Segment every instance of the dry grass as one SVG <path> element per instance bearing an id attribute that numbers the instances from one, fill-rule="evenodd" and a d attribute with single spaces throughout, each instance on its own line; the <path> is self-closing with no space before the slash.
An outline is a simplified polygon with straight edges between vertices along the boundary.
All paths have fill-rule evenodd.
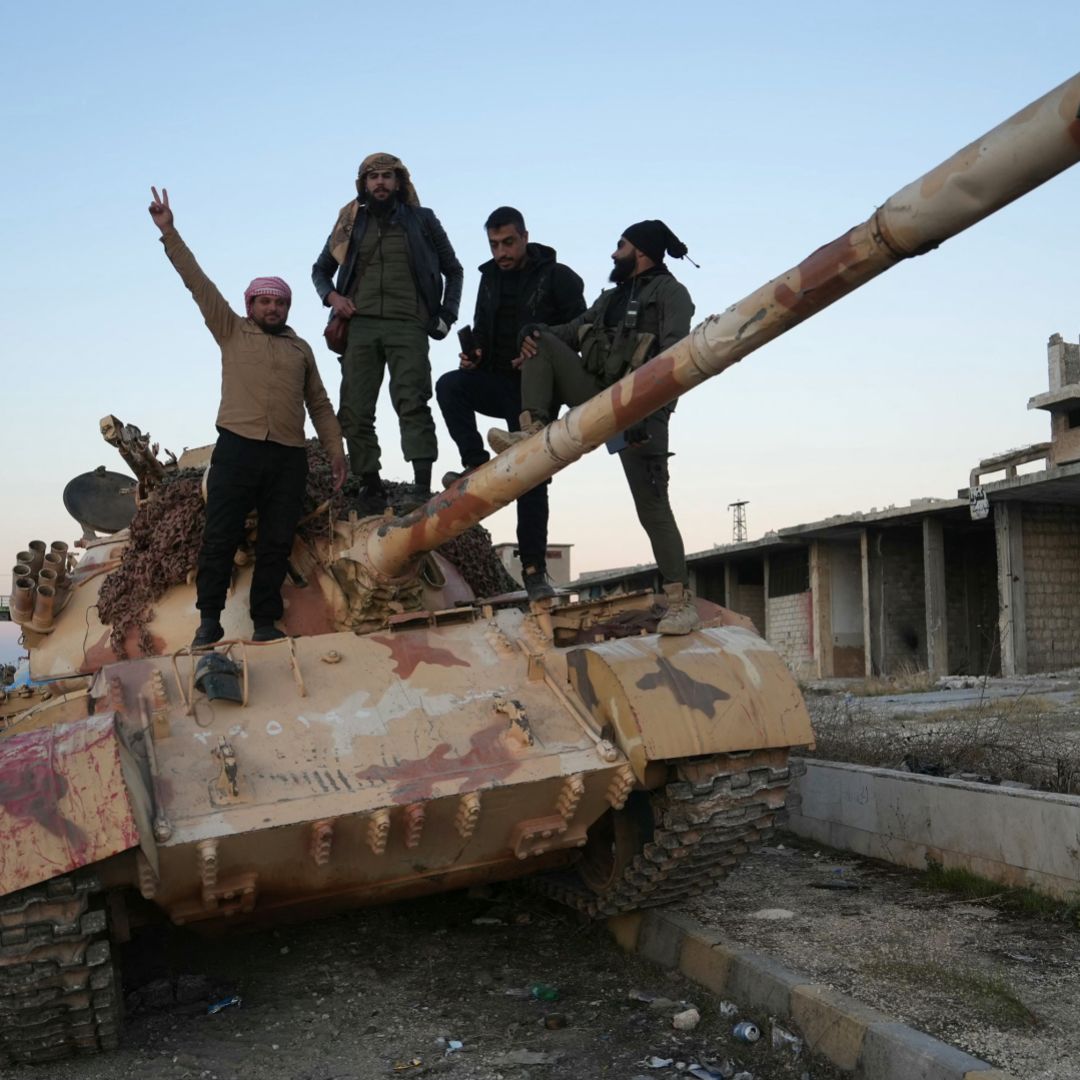
<path id="1" fill-rule="evenodd" d="M 867 678 L 860 683 L 851 686 L 849 692 L 858 697 L 871 697 L 926 692 L 937 688 L 937 681 L 926 671 L 909 670 L 901 671 L 894 675 Z"/>
<path id="2" fill-rule="evenodd" d="M 936 713 L 907 720 L 876 715 L 870 706 L 848 697 L 814 704 L 814 726 L 817 744 L 813 757 L 881 767 L 898 768 L 933 775 L 971 774 L 995 782 L 1006 780 L 1026 783 L 1039 790 L 1080 795 L 1080 742 L 1057 731 L 1053 716 L 1037 698 L 989 702 L 967 709 Z"/>

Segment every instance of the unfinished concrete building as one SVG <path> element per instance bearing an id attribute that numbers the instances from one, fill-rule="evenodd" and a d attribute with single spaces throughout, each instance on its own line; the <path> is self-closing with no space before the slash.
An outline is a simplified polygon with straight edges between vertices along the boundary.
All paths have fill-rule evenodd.
<path id="1" fill-rule="evenodd" d="M 1055 333 L 1048 345 L 1049 391 L 1032 398 L 1027 405 L 1051 413 L 1051 440 L 981 461 L 955 499 L 921 499 L 903 507 L 842 516 L 781 529 L 758 540 L 718 547 L 688 556 L 692 585 L 700 596 L 748 615 L 798 675 L 808 678 L 889 675 L 924 669 L 933 674 L 1010 675 L 1080 666 L 1080 344 L 1065 342 Z M 584 595 L 659 585 L 655 564 L 583 575 L 575 584 Z"/>

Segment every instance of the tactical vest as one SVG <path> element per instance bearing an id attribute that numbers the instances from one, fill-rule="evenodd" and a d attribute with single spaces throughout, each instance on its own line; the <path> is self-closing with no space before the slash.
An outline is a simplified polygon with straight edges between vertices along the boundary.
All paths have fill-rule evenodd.
<path id="1" fill-rule="evenodd" d="M 597 309 L 595 322 L 585 324 L 579 328 L 579 348 L 585 369 L 601 377 L 605 386 L 611 384 L 655 355 L 660 328 L 657 295 L 665 279 L 665 275 L 657 275 L 649 278 L 629 303 L 626 315 L 615 327 L 605 327 L 604 322 L 605 313 L 615 294 L 615 289 L 603 295 Z"/>
<path id="2" fill-rule="evenodd" d="M 427 317 L 419 298 L 410 262 L 405 232 L 400 224 L 371 220 L 363 236 L 359 253 L 359 264 L 353 300 L 359 315 L 398 319 L 417 319 L 426 325 Z"/>

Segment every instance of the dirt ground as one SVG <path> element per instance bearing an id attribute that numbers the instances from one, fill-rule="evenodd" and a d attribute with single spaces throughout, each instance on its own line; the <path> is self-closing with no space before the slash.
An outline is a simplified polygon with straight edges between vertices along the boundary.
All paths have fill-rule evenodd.
<path id="1" fill-rule="evenodd" d="M 367 1080 L 379 1077 L 445 1076 L 454 1080 L 669 1079 L 694 1075 L 674 1063 L 709 1063 L 719 1077 L 745 1071 L 756 1080 L 839 1080 L 840 1073 L 803 1050 L 796 1058 L 789 1047 L 773 1050 L 767 1016 L 749 1016 L 763 1026 L 763 1039 L 754 1045 L 739 1044 L 729 1034 L 738 1017 L 723 1017 L 717 999 L 680 977 L 643 964 L 620 951 L 604 929 L 525 891 L 507 888 L 485 900 L 460 894 L 348 914 L 311 924 L 209 942 L 174 932 L 165 944 L 151 939 L 128 957 L 127 1008 L 122 1048 L 111 1054 L 31 1069 L 0 1071 L 4 1080 L 233 1080 Z M 696 1005 L 703 1019 L 692 1032 L 674 1031 L 671 1016 L 681 1000 Z M 237 994 L 241 1004 L 208 1016 L 207 1003 Z M 541 984 L 557 990 L 557 1001 L 537 1000 L 530 988 Z M 651 1056 L 673 1064 L 655 1069 L 645 1064 Z M 669 998 L 670 1005 L 640 998 Z"/>
<path id="2" fill-rule="evenodd" d="M 992 897 L 980 903 L 960 900 L 946 892 L 921 889 L 917 873 L 806 844 L 789 835 L 773 846 L 758 849 L 734 871 L 715 894 L 683 903 L 679 908 L 742 947 L 769 955 L 790 968 L 1028 1080 L 1075 1080 L 1080 1073 L 1080 937 L 1074 922 L 1005 913 Z"/>

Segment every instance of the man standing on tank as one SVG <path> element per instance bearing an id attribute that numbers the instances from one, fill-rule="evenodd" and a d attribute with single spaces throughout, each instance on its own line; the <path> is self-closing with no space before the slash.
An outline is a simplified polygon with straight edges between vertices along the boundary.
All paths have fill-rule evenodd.
<path id="1" fill-rule="evenodd" d="M 661 220 L 645 220 L 626 228 L 615 249 L 610 279 L 616 287 L 605 291 L 583 315 L 560 325 L 525 327 L 522 338 L 522 412 L 519 431 L 490 430 L 488 439 L 497 453 L 537 432 L 557 416 L 560 405 L 577 406 L 689 334 L 694 305 L 686 288 L 674 278 L 664 262 L 664 254 L 684 258 L 688 249 Z M 668 610 L 657 626 L 660 633 L 685 635 L 700 624 L 691 594 L 683 542 L 669 502 L 668 425 L 674 402 L 654 412 L 608 445 L 618 453 L 634 502 L 638 517 L 648 535 L 668 600 Z"/>
<path id="2" fill-rule="evenodd" d="M 481 275 L 473 323 L 476 347 L 474 354 L 461 353 L 459 369 L 443 374 L 436 384 L 436 395 L 447 427 L 458 448 L 465 471 L 470 471 L 490 459 L 477 428 L 476 414 L 503 419 L 515 431 L 522 408 L 519 335 L 524 325 L 540 323 L 563 324 L 585 311 L 583 281 L 570 268 L 556 261 L 556 250 L 530 241 L 523 216 L 516 208 L 504 206 L 493 211 L 484 224 L 493 257 L 479 267 Z M 519 498 L 517 505 L 517 538 L 524 585 L 531 600 L 554 596 L 546 574 L 548 511 L 548 486 L 545 482 Z M 444 488 L 463 474 L 451 471 L 442 478 Z"/>
<path id="3" fill-rule="evenodd" d="M 196 648 L 210 645 L 224 637 L 220 619 L 225 603 L 236 550 L 243 537 L 246 516 L 254 507 L 258 516 L 255 565 L 250 590 L 250 612 L 254 628 L 253 641 L 269 642 L 286 636 L 275 624 L 283 612 L 281 592 L 306 487 L 307 467 L 305 405 L 331 463 L 335 491 L 343 485 L 347 472 L 339 424 L 320 377 L 311 348 L 286 324 L 292 298 L 289 286 L 278 277 L 256 277 L 245 290 L 246 318 L 238 316 L 200 267 L 175 228 L 167 191 L 153 188 L 149 214 L 161 232 L 165 252 L 195 300 L 222 354 L 221 400 L 216 422 L 219 436 L 213 453 L 207 487 L 206 521 L 197 568 L 197 605 L 202 619 L 191 644 Z"/>
<path id="4" fill-rule="evenodd" d="M 427 338 L 444 339 L 457 317 L 464 272 L 435 213 L 421 205 L 405 165 L 394 155 L 374 153 L 362 161 L 356 182 L 357 197 L 343 208 L 312 270 L 312 279 L 322 302 L 348 323 L 346 347 L 342 359 L 340 419 L 348 447 L 351 472 L 361 478 L 366 495 L 383 495 L 380 450 L 375 428 L 376 404 L 385 369 L 389 369 L 391 402 L 398 416 L 403 454 L 414 470 L 413 499 L 430 497 L 432 467 L 437 455 L 436 431 L 429 403 L 432 390 Z"/>

